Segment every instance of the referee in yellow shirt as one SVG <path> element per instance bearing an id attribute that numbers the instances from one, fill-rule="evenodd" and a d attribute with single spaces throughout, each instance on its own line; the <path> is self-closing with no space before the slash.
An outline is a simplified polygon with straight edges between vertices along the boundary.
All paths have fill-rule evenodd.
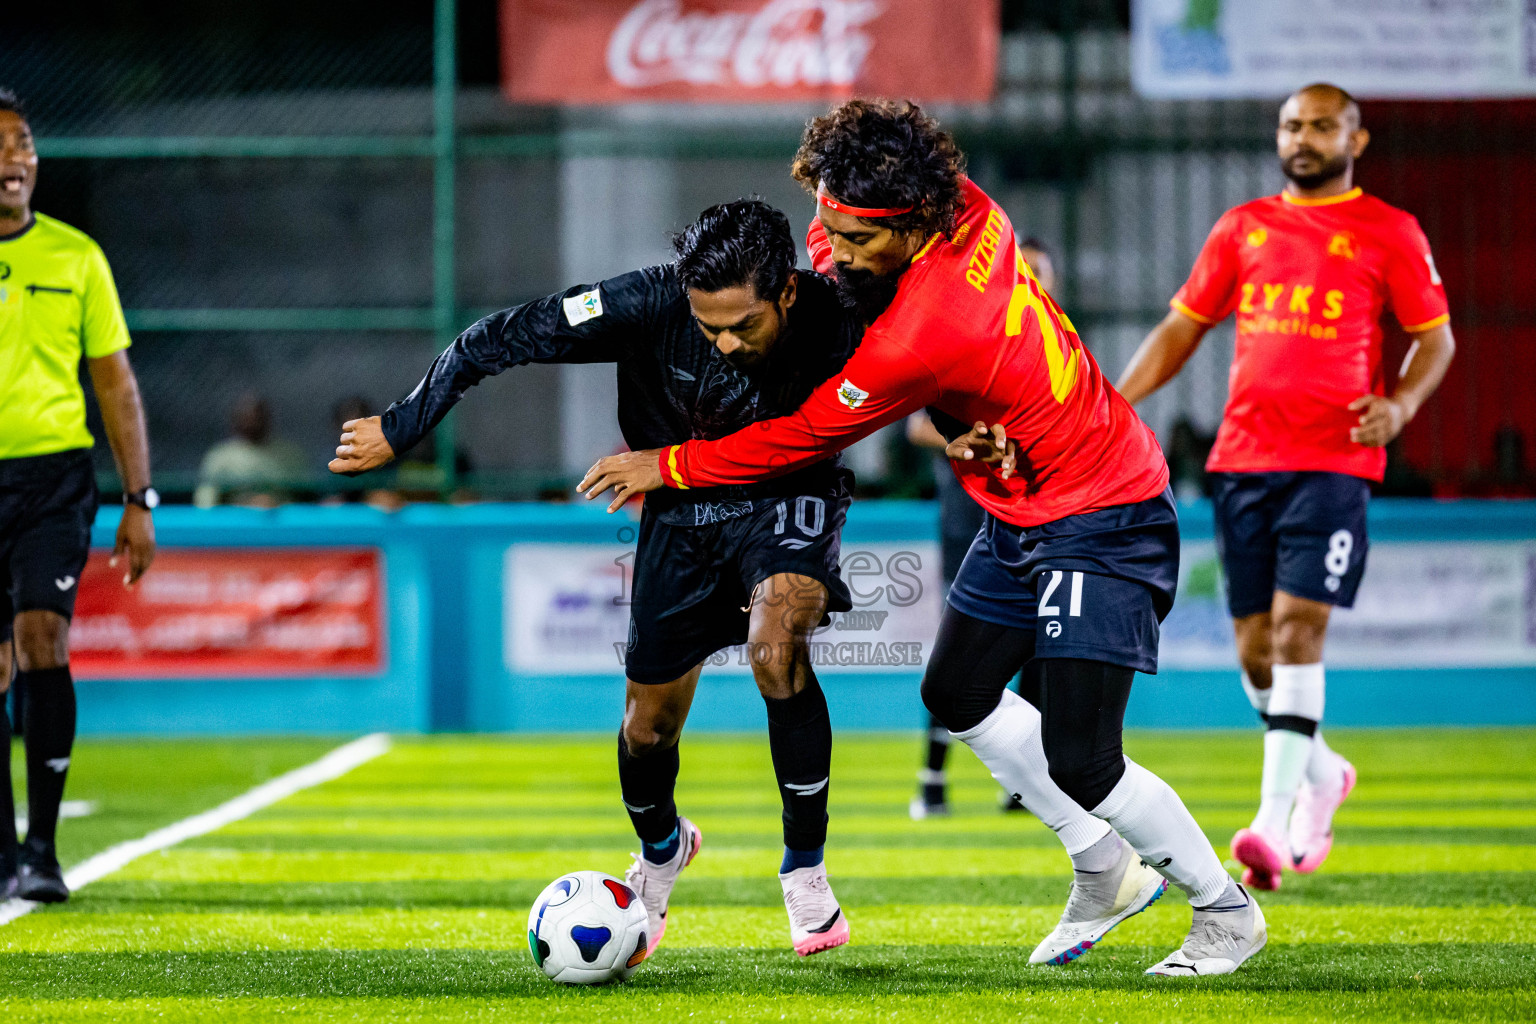
<path id="1" fill-rule="evenodd" d="M 98 502 L 78 366 L 84 356 L 126 494 L 112 565 L 126 559 L 124 585 L 132 586 L 150 565 L 155 547 L 151 513 L 159 499 L 150 485 L 148 446 L 138 386 L 126 355 L 130 340 L 111 273 L 100 247 L 82 232 L 30 209 L 39 163 L 28 121 L 15 93 L 0 88 L 0 683 L 8 690 L 13 660 L 23 692 L 28 814 L 27 840 L 19 850 L 10 772 L 11 722 L 0 712 L 5 774 L 0 800 L 0 895 L 54 903 L 69 898 L 55 850 L 56 827 L 75 733 L 76 701 L 68 663 L 68 630 Z"/>

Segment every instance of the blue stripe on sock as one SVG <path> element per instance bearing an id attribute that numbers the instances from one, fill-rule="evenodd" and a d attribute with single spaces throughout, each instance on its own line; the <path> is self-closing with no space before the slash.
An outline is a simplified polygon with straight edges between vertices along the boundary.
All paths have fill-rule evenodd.
<path id="1" fill-rule="evenodd" d="M 811 867 L 821 864 L 824 859 L 824 846 L 820 846 L 812 850 L 792 850 L 786 846 L 780 870 L 781 874 L 800 868 Z"/>
<path id="2" fill-rule="evenodd" d="M 680 825 L 677 825 L 667 839 L 657 844 L 642 842 L 642 853 L 645 859 L 653 863 L 660 864 L 666 863 L 675 857 L 680 846 L 681 838 Z"/>

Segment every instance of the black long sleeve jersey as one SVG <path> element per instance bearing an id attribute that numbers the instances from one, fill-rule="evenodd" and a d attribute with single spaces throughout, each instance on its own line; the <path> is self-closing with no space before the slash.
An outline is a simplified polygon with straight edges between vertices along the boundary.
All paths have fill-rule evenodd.
<path id="1" fill-rule="evenodd" d="M 632 449 L 659 448 L 692 439 L 718 439 L 755 422 L 793 413 L 815 387 L 840 370 L 856 348 L 862 333 L 856 317 L 840 303 L 833 282 L 819 274 L 800 270 L 796 304 L 789 310 L 787 327 L 763 365 L 748 373 L 732 367 L 694 322 L 683 286 L 670 264 L 642 269 L 591 285 L 583 285 L 490 315 L 471 326 L 438 356 L 417 388 L 382 414 L 382 431 L 396 453 L 403 453 L 434 427 L 471 386 L 512 366 L 534 363 L 617 363 L 618 419 L 624 439 Z M 835 457 L 790 474 L 749 485 L 678 490 L 664 488 L 646 496 L 647 509 L 673 525 L 701 525 L 748 513 L 768 500 L 791 495 L 834 495 L 851 489 L 852 473 Z"/>

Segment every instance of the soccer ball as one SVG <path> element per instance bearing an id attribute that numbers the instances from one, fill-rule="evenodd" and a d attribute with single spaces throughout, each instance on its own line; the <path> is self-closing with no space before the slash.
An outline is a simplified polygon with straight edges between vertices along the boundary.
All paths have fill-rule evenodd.
<path id="1" fill-rule="evenodd" d="M 585 870 L 562 875 L 543 890 L 530 911 L 528 923 L 528 944 L 534 961 L 552 981 L 569 984 L 597 984 L 628 979 L 648 955 L 648 920 L 646 910 L 634 890 L 618 879 L 597 871 Z"/>

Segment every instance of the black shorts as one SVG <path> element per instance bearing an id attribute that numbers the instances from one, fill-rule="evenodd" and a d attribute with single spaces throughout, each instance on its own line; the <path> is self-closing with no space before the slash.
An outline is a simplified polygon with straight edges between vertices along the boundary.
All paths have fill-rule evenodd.
<path id="1" fill-rule="evenodd" d="M 749 600 L 758 583 L 775 574 L 792 573 L 816 579 L 828 589 L 828 612 L 851 610 L 851 595 L 840 574 L 840 535 L 850 501 L 846 493 L 759 501 L 755 509 L 718 522 L 694 526 L 672 525 L 647 512 L 642 516 L 636 554 L 633 600 L 625 663 L 627 678 L 641 684 L 660 684 L 678 679 L 715 652 L 748 640 Z"/>
<path id="2" fill-rule="evenodd" d="M 90 451 L 82 449 L 47 455 L 0 460 L 0 643 L 11 638 L 14 617 L 23 611 L 48 610 L 72 618 L 79 581 L 89 550 L 91 528 L 99 503 Z"/>
<path id="3" fill-rule="evenodd" d="M 1215 538 L 1225 577 L 1230 614 L 1236 619 L 1270 610 L 1275 590 L 1344 608 L 1352 607 L 1365 567 L 1368 544 L 1366 518 L 1370 484 L 1362 478 L 1334 472 L 1302 471 L 1290 472 L 1212 474 Z"/>
<path id="4" fill-rule="evenodd" d="M 1177 513 L 1169 490 L 1153 499 L 1076 515 L 1033 527 L 1019 527 L 988 516 L 947 596 L 949 605 L 966 615 L 988 622 L 1036 632 L 1036 657 L 1094 660 L 1156 674 L 1160 624 L 1173 604 L 1178 579 L 1179 541 Z"/>

